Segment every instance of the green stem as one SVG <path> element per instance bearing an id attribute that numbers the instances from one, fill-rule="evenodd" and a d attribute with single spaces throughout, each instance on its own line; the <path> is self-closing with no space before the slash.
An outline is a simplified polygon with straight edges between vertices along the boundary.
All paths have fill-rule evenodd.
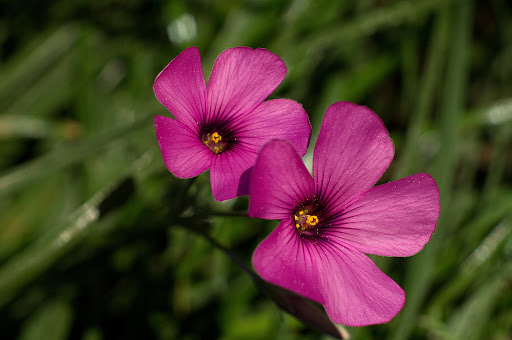
<path id="1" fill-rule="evenodd" d="M 204 232 L 201 228 L 189 227 L 179 224 L 179 226 L 186 229 L 194 232 L 207 240 L 215 247 L 220 250 L 225 254 L 236 264 L 249 275 L 255 284 L 260 289 L 272 299 L 281 309 L 294 316 L 308 325 L 336 338 L 348 340 L 351 336 L 346 329 L 341 325 L 337 325 L 332 322 L 324 311 L 311 301 L 292 292 L 267 282 L 262 279 L 239 258 L 233 253 L 214 239 L 208 233 Z"/>
<path id="2" fill-rule="evenodd" d="M 204 238 L 214 246 L 220 250 L 227 255 L 230 259 L 250 276 L 254 280 L 261 281 L 261 279 L 256 275 L 254 271 L 247 266 L 243 261 L 227 248 L 225 247 L 207 233 L 200 228 L 186 226 L 181 224 L 176 225 L 180 227 L 193 232 L 199 235 Z"/>

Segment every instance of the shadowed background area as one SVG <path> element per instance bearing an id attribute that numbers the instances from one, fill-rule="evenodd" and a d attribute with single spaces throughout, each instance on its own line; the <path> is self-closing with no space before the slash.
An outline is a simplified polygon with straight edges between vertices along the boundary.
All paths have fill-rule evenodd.
<path id="1" fill-rule="evenodd" d="M 371 258 L 407 292 L 407 305 L 390 324 L 348 329 L 354 339 L 509 339 L 512 333 L 512 87 L 512 7 L 509 1 L 431 0 L 404 1 L 392 0 L 333 1 L 329 0 L 177 1 L 27 1 L 0 2 L 0 328 L 3 339 L 263 339 L 309 339 L 328 338 L 281 311 L 227 255 L 204 236 L 209 234 L 249 266 L 253 249 L 278 223 L 246 218 L 247 197 L 217 204 L 211 196 L 208 173 L 193 180 L 176 179 L 166 170 L 157 145 L 153 124 L 154 115 L 171 115 L 155 98 L 152 88 L 156 75 L 184 48 L 198 46 L 207 78 L 217 54 L 233 46 L 265 47 L 280 56 L 288 68 L 287 76 L 270 98 L 290 98 L 302 103 L 313 125 L 312 151 L 327 106 L 339 100 L 350 101 L 370 107 L 383 119 L 395 144 L 395 159 L 380 183 L 420 172 L 430 172 L 440 187 L 442 212 L 436 232 L 424 250 L 412 258 Z"/>

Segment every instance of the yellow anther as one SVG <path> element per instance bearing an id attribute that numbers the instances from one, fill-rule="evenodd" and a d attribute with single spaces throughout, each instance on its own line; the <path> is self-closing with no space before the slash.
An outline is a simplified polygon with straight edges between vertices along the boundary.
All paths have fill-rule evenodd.
<path id="1" fill-rule="evenodd" d="M 212 141 L 216 144 L 220 142 L 222 139 L 221 135 L 220 135 L 216 132 L 214 132 L 211 136 Z"/>
<path id="2" fill-rule="evenodd" d="M 296 221 L 299 220 L 299 217 L 295 215 L 294 218 Z"/>
<path id="3" fill-rule="evenodd" d="M 303 215 L 304 213 L 305 212 L 301 210 L 300 212 L 299 210 L 299 215 Z"/>
<path id="4" fill-rule="evenodd" d="M 317 216 L 311 215 L 307 215 L 306 223 L 309 225 L 313 226 L 317 224 L 319 221 Z"/>
<path id="5" fill-rule="evenodd" d="M 299 229 L 301 228 L 301 225 L 297 223 L 296 225 L 295 223 L 296 228 Z"/>

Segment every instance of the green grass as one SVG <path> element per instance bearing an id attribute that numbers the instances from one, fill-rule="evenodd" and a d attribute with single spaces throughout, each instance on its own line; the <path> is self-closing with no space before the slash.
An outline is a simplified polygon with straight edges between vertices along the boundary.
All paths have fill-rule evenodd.
<path id="1" fill-rule="evenodd" d="M 68 2 L 56 0 L 44 3 L 5 1 L 0 7 L 0 308 L 2 339 L 263 339 L 306 339 L 329 338 L 280 310 L 265 293 L 266 289 L 229 257 L 234 256 L 249 266 L 253 249 L 278 223 L 246 218 L 247 198 L 219 204 L 212 199 L 207 173 L 194 180 L 178 180 L 167 171 L 160 156 L 152 123 L 154 114 L 169 115 L 153 96 L 153 79 L 166 64 L 188 46 L 198 46 L 207 76 L 218 53 L 232 46 L 266 47 L 281 57 L 289 68 L 286 78 L 271 97 L 291 98 L 303 104 L 313 124 L 313 145 L 326 108 L 336 101 L 346 100 L 369 106 L 383 119 L 395 144 L 395 159 L 381 181 L 388 181 L 423 171 L 432 174 L 440 187 L 442 210 L 436 232 L 424 250 L 414 257 L 403 259 L 374 258 L 381 268 L 407 291 L 407 304 L 398 316 L 388 324 L 348 329 L 354 339 L 508 339 L 512 333 L 512 94 L 512 8 L 507 1 L 328 1 L 184 1 Z M 209 237 L 230 250 L 221 250 Z"/>

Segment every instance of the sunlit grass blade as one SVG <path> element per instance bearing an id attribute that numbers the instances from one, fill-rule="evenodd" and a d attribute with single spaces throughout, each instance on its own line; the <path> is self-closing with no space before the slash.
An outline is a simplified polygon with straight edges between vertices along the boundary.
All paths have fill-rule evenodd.
<path id="1" fill-rule="evenodd" d="M 402 178 L 411 174 L 411 172 L 415 171 L 418 164 L 418 156 L 419 138 L 426 125 L 428 116 L 431 112 L 433 106 L 435 90 L 438 86 L 441 80 L 445 64 L 449 38 L 450 23 L 449 18 L 449 13 L 446 9 L 439 12 L 432 37 L 431 46 L 428 52 L 427 64 L 417 95 L 416 103 L 413 107 L 409 121 L 404 148 L 399 155 L 397 169 L 394 174 L 395 179 Z"/>
<path id="2" fill-rule="evenodd" d="M 490 104 L 487 106 L 475 109 L 469 114 L 465 116 L 463 120 L 461 120 L 461 128 L 470 128 L 476 124 L 485 125 L 494 125 L 498 126 L 502 124 L 507 124 L 512 122 L 512 98 L 507 97 Z"/>
<path id="3" fill-rule="evenodd" d="M 122 204 L 124 200 L 128 199 L 133 188 L 132 177 L 135 173 L 143 170 L 150 162 L 151 158 L 144 154 L 125 172 L 118 177 L 111 185 L 99 191 L 86 202 L 80 206 L 64 224 L 51 230 L 27 248 L 10 259 L 0 268 L 0 305 L 4 304 L 14 297 L 17 292 L 26 284 L 42 273 L 81 240 L 90 233 L 91 226 L 112 209 Z M 148 151 L 149 155 L 154 155 L 152 151 Z"/>
<path id="4" fill-rule="evenodd" d="M 457 272 L 453 276 L 439 291 L 431 300 L 428 313 L 433 317 L 441 317 L 443 310 L 448 306 L 454 305 L 469 289 L 473 285 L 482 280 L 482 274 L 489 272 L 489 267 L 491 267 L 496 260 L 503 245 L 510 238 L 512 231 L 512 226 L 509 220 L 504 220 L 497 225 L 493 229 L 485 238 L 462 263 L 458 268 Z"/>
<path id="5" fill-rule="evenodd" d="M 131 121 L 129 121 L 85 139 L 74 144 L 63 145 L 52 150 L 46 154 L 32 161 L 23 164 L 14 169 L 7 172 L 0 177 L 0 195 L 6 195 L 11 192 L 20 189 L 36 180 L 40 179 L 48 174 L 59 170 L 65 167 L 82 161 L 95 154 L 101 149 L 108 146 L 113 143 L 117 142 L 131 132 L 139 130 L 144 126 L 149 126 L 153 115 L 142 115 Z"/>
<path id="6" fill-rule="evenodd" d="M 43 181 L 39 181 L 27 188 L 20 194 L 13 197 L 3 206 L 0 215 L 0 262 L 4 261 L 39 236 L 47 232 L 46 227 L 55 225 L 57 221 L 61 221 L 68 212 L 72 211 L 74 201 L 76 193 L 76 188 L 70 185 L 64 185 L 64 183 L 72 183 L 72 180 L 62 172 L 57 172 Z"/>
<path id="7" fill-rule="evenodd" d="M 510 191 L 503 191 L 496 195 L 494 200 L 485 208 L 480 207 L 478 216 L 465 225 L 465 230 L 471 230 L 471 232 L 465 234 L 465 246 L 470 249 L 476 247 L 494 225 L 508 216 L 512 210 L 512 192 Z"/>
<path id="8" fill-rule="evenodd" d="M 492 313 L 495 306 L 502 297 L 502 294 L 510 287 L 509 280 L 512 271 L 512 267 L 509 262 L 508 264 L 502 264 L 496 272 L 466 300 L 464 304 L 459 307 L 453 314 L 449 321 L 449 328 L 451 337 L 455 339 L 461 339 L 476 340 L 486 338 L 489 334 L 485 332 L 486 326 L 492 318 Z"/>
<path id="9" fill-rule="evenodd" d="M 67 25 L 61 27 L 46 34 L 29 45 L 15 56 L 10 59 L 10 62 L 2 67 L 0 82 L 0 110 L 3 110 L 14 98 L 18 98 L 21 92 L 19 91 L 29 85 L 42 74 L 65 53 L 70 50 L 78 38 L 78 27 L 71 25 Z"/>
<path id="10" fill-rule="evenodd" d="M 52 127 L 50 123 L 46 120 L 38 117 L 34 117 L 23 115 L 0 115 L 0 141 L 13 138 L 43 138 L 47 136 L 51 133 Z"/>
<path id="11" fill-rule="evenodd" d="M 452 34 L 450 38 L 452 42 L 449 53 L 450 57 L 447 70 L 440 115 L 440 149 L 437 161 L 432 173 L 438 184 L 441 201 L 441 213 L 436 230 L 431 240 L 424 250 L 414 257 L 411 261 L 408 269 L 406 285 L 407 297 L 407 303 L 399 318 L 399 325 L 391 335 L 394 340 L 409 338 L 417 319 L 420 310 L 434 277 L 434 268 L 438 251 L 449 228 L 455 227 L 449 223 L 453 185 L 456 161 L 456 147 L 459 143 L 457 130 L 458 116 L 462 112 L 466 94 L 467 67 L 468 63 L 472 12 L 472 3 L 468 1 L 459 1 L 453 9 L 453 19 L 451 20 Z"/>
<path id="12" fill-rule="evenodd" d="M 341 37 L 348 38 L 357 38 L 371 34 L 388 27 L 394 27 L 400 24 L 407 23 L 411 23 L 419 21 L 426 15 L 440 7 L 449 5 L 454 0 L 448 1 L 436 0 L 434 1 L 423 0 L 412 2 L 400 1 L 382 8 L 374 10 L 372 13 L 366 13 L 359 18 L 357 18 L 350 22 L 339 26 L 335 29 L 331 29 L 328 31 L 320 32 L 317 37 L 319 40 L 307 41 L 313 45 L 326 44 Z"/>
<path id="13" fill-rule="evenodd" d="M 289 60 L 296 67 L 290 71 L 287 79 L 288 83 L 298 81 L 307 74 L 311 74 L 311 67 L 316 65 L 311 61 L 317 59 L 316 54 L 326 46 L 334 46 L 340 49 L 347 49 L 346 41 L 357 41 L 384 29 L 417 22 L 421 21 L 427 16 L 441 7 L 449 6 L 452 0 L 448 1 L 436 0 L 437 1 L 424 0 L 411 2 L 402 1 L 365 13 L 358 17 L 349 21 L 345 21 L 328 26 L 324 28 L 318 28 L 310 34 L 305 36 L 301 35 L 297 43 L 298 45 L 288 49 L 282 48 L 283 44 L 276 44 L 275 48 L 282 56 L 284 60 Z M 296 20 L 303 19 L 299 15 Z M 299 49 L 301 53 L 295 53 Z M 358 52 L 351 50 L 353 54 Z M 300 28 L 301 24 L 296 26 Z"/>
<path id="14" fill-rule="evenodd" d="M 48 67 L 40 77 L 32 79 L 28 82 L 18 85 L 18 94 L 13 98 L 9 98 L 10 105 L 3 108 L 4 112 L 11 115 L 54 116 L 59 113 L 58 108 L 62 107 L 65 103 L 70 101 L 74 93 L 75 87 L 70 85 L 74 79 L 74 70 L 76 59 L 74 53 L 77 51 L 69 51 L 56 61 L 52 67 Z"/>

